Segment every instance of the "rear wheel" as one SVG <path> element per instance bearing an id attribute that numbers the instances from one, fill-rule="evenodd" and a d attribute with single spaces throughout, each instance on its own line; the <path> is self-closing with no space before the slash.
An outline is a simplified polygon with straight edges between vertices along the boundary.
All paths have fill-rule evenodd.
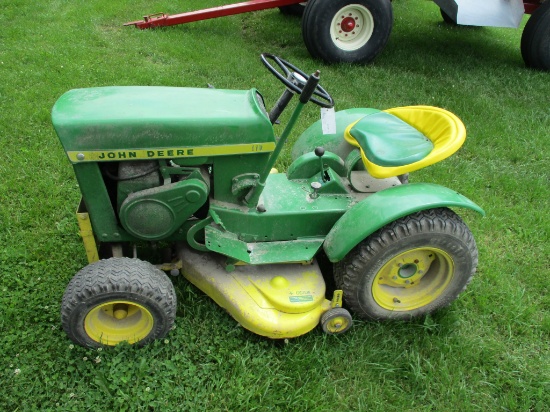
<path id="1" fill-rule="evenodd" d="M 532 14 L 527 23 L 522 34 L 521 45 L 521 51 L 525 64 L 529 67 L 542 70 L 550 70 L 550 1 L 546 1 L 539 6 Z"/>
<path id="2" fill-rule="evenodd" d="M 390 0 L 309 0 L 306 5 L 302 22 L 302 33 L 306 47 L 312 56 L 320 58 L 328 62 L 369 63 L 382 51 L 388 40 L 393 24 L 393 14 Z"/>
<path id="3" fill-rule="evenodd" d="M 338 287 L 343 289 L 347 305 L 359 316 L 364 319 L 409 319 L 413 317 L 425 315 L 450 304 L 465 288 L 470 281 L 477 267 L 478 253 L 474 239 L 469 229 L 455 213 L 445 207 L 415 213 L 400 219 L 384 227 L 368 237 L 362 242 L 340 262 L 335 265 L 335 279 Z"/>
<path id="4" fill-rule="evenodd" d="M 123 258 L 112 258 L 90 264 L 75 275 L 68 285 L 62 300 L 61 314 L 63 328 L 69 337 L 77 344 L 90 347 L 113 346 L 124 341 L 142 346 L 167 334 L 173 325 L 176 311 L 176 296 L 172 283 L 164 273 L 149 263 L 135 259 Z"/>

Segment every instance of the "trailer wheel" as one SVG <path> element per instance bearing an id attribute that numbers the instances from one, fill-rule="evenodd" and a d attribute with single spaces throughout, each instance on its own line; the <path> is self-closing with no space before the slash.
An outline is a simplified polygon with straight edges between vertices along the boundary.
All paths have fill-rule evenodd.
<path id="1" fill-rule="evenodd" d="M 464 290 L 474 274 L 477 265 L 478 253 L 473 236 L 468 228 L 456 214 L 446 207 L 418 212 L 392 222 L 365 239 L 341 261 L 334 265 L 335 284 L 344 291 L 345 302 L 354 313 L 364 319 L 386 320 L 390 319 L 405 320 L 430 313 L 448 305 Z"/>
<path id="2" fill-rule="evenodd" d="M 283 6 L 279 7 L 280 12 L 285 15 L 299 16 L 299 17 L 303 16 L 304 11 L 306 3 L 307 2 L 303 2 L 303 3 L 292 4 L 287 6 Z"/>
<path id="3" fill-rule="evenodd" d="M 172 283 L 164 273 L 149 263 L 137 259 L 121 258 L 112 258 L 90 264 L 77 273 L 69 283 L 62 300 L 61 310 L 62 326 L 69 337 L 77 344 L 88 347 L 113 346 L 124 341 L 142 346 L 166 335 L 170 330 L 174 322 L 176 310 L 176 296 Z"/>
<path id="4" fill-rule="evenodd" d="M 546 1 L 539 6 L 532 14 L 527 23 L 522 34 L 521 45 L 521 50 L 522 56 L 526 65 L 535 69 L 546 70 L 550 70 L 550 1 Z"/>
<path id="5" fill-rule="evenodd" d="M 306 5 L 302 22 L 302 34 L 306 47 L 312 56 L 323 59 L 327 62 L 369 63 L 380 53 L 388 41 L 393 25 L 393 12 L 390 0 L 309 0 Z"/>

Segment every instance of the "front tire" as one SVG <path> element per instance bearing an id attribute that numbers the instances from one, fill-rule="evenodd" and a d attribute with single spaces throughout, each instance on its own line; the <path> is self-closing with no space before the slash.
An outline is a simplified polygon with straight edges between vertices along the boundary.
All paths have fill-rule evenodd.
<path id="1" fill-rule="evenodd" d="M 346 303 L 355 314 L 364 319 L 387 320 L 391 319 L 406 320 L 431 313 L 450 304 L 466 287 L 472 278 L 477 266 L 478 254 L 473 236 L 468 228 L 456 214 L 447 208 L 440 208 L 417 212 L 392 222 L 365 239 L 341 261 L 336 264 L 334 270 L 337 287 L 343 289 Z"/>
<path id="2" fill-rule="evenodd" d="M 546 1 L 539 6 L 530 17 L 526 25 L 522 34 L 521 45 L 521 51 L 525 64 L 529 67 L 541 70 L 550 70 L 550 1 Z"/>
<path id="3" fill-rule="evenodd" d="M 124 341 L 142 346 L 166 335 L 173 325 L 176 312 L 176 295 L 170 279 L 161 271 L 149 263 L 137 259 L 121 258 L 112 258 L 90 264 L 77 273 L 69 283 L 63 297 L 61 309 L 62 327 L 72 341 L 86 347 L 113 346 Z"/>
<path id="4" fill-rule="evenodd" d="M 302 21 L 302 33 L 305 45 L 311 55 L 329 62 L 369 63 L 380 53 L 388 41 L 393 25 L 393 14 L 391 2 L 387 0 L 309 0 L 306 5 Z"/>

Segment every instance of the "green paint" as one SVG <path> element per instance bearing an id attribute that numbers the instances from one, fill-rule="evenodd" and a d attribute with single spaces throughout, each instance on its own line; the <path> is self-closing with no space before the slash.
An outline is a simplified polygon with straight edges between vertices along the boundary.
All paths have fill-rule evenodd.
<path id="1" fill-rule="evenodd" d="M 132 152 L 123 152 L 124 149 L 142 149 L 158 153 L 164 148 L 181 148 L 182 154 L 175 152 L 171 155 L 164 153 L 160 157 L 183 157 L 194 154 L 193 147 L 213 145 L 228 145 L 252 143 L 275 142 L 273 130 L 268 118 L 262 107 L 256 90 L 240 91 L 228 90 L 168 87 L 103 87 L 71 90 L 59 98 L 52 110 L 52 123 L 66 151 L 77 151 L 100 150 L 104 152 L 102 160 L 132 160 Z"/>
<path id="2" fill-rule="evenodd" d="M 326 238 L 324 249 L 331 262 L 336 262 L 344 258 L 347 253 L 361 241 L 371 234 L 385 225 L 402 217 L 421 210 L 443 207 L 465 207 L 476 211 L 484 215 L 484 210 L 467 198 L 452 190 L 435 184 L 417 183 L 393 187 L 373 194 L 357 204 L 344 215 L 334 226 Z"/>
<path id="3" fill-rule="evenodd" d="M 409 164 L 424 159 L 433 149 L 434 145 L 429 139 L 416 129 L 397 117 L 385 112 L 379 112 L 365 116 L 360 120 L 351 128 L 350 133 L 357 141 L 370 161 L 378 165 L 391 167 Z"/>

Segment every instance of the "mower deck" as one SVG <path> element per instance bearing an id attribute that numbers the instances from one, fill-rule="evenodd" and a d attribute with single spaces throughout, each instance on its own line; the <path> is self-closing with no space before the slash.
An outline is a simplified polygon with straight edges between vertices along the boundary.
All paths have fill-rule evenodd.
<path id="1" fill-rule="evenodd" d="M 212 252 L 199 252 L 182 245 L 178 251 L 183 264 L 182 272 L 184 277 L 213 299 L 217 304 L 225 309 L 245 328 L 257 334 L 271 338 L 291 338 L 305 334 L 317 326 L 322 315 L 331 308 L 331 302 L 325 298 L 325 283 L 317 262 L 259 265 L 227 265 L 225 257 Z"/>

